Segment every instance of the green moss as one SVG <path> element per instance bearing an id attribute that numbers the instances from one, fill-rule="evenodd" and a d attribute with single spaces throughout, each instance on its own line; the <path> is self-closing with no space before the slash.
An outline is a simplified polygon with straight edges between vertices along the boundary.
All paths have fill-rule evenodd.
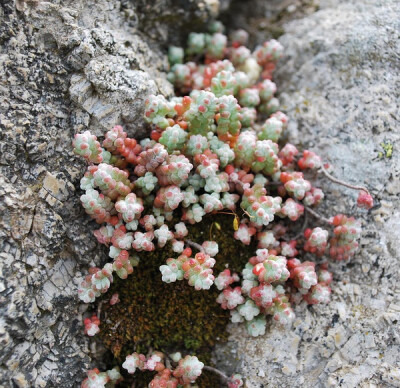
<path id="1" fill-rule="evenodd" d="M 104 344 L 111 352 L 114 359 L 112 363 L 121 365 L 126 356 L 135 351 L 146 354 L 151 349 L 158 350 L 168 353 L 175 351 L 196 355 L 206 364 L 210 363 L 211 350 L 217 341 L 227 340 L 226 326 L 230 316 L 229 312 L 222 309 L 215 301 L 219 293 L 215 286 L 210 291 L 197 291 L 184 280 L 169 284 L 162 282 L 159 267 L 170 257 L 178 257 L 168 246 L 150 253 L 141 253 L 139 265 L 126 280 L 116 278 L 108 293 L 103 297 L 102 320 L 100 336 Z M 216 275 L 227 267 L 239 273 L 249 258 L 254 255 L 255 246 L 245 246 L 233 238 L 233 215 L 215 214 L 206 216 L 201 223 L 188 227 L 189 231 L 188 239 L 200 243 L 211 239 L 218 242 L 220 251 L 216 258 L 217 262 L 213 270 Z M 211 383 L 212 376 L 205 374 L 199 384 L 203 387 L 218 386 L 218 382 Z M 113 293 L 119 293 L 120 302 L 112 307 L 107 301 Z M 146 373 L 139 378 L 147 381 Z"/>
<path id="2" fill-rule="evenodd" d="M 393 144 L 389 142 L 382 142 L 380 144 L 384 151 L 384 153 L 380 152 L 378 154 L 380 158 L 386 157 L 387 158 L 391 158 L 393 153 Z"/>

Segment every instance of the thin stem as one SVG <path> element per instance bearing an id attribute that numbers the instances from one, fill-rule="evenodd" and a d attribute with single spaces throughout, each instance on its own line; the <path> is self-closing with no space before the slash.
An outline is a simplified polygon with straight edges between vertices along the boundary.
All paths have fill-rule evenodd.
<path id="1" fill-rule="evenodd" d="M 307 226 L 308 222 L 308 215 L 306 211 L 304 214 L 304 219 L 303 224 L 300 231 L 294 236 L 293 237 L 281 238 L 282 240 L 287 241 L 296 240 L 300 238 L 304 235 L 304 232 Z"/>
<path id="2" fill-rule="evenodd" d="M 213 367 L 204 365 L 203 370 L 206 370 L 212 372 L 216 374 L 223 380 L 224 384 L 227 384 L 229 377 L 219 370 Z M 166 359 L 175 364 L 176 364 L 169 355 L 165 353 L 166 357 Z"/>
<path id="3" fill-rule="evenodd" d="M 105 302 L 104 301 L 100 301 L 98 305 L 97 312 L 97 316 L 100 320 L 101 318 L 101 314 L 102 306 Z"/>
<path id="4" fill-rule="evenodd" d="M 321 221 L 325 223 L 331 224 L 330 220 L 320 215 L 313 210 L 309 207 L 305 206 L 306 211 L 310 213 L 313 216 Z"/>
<path id="5" fill-rule="evenodd" d="M 186 239 L 185 241 L 187 245 L 188 245 L 194 248 L 203 253 L 204 253 L 204 251 L 203 247 L 199 244 Z"/>
<path id="6" fill-rule="evenodd" d="M 114 331 L 118 328 L 122 321 L 122 319 L 118 321 L 111 329 L 113 331 Z"/>
<path id="7" fill-rule="evenodd" d="M 217 369 L 213 367 L 209 366 L 204 366 L 203 369 L 214 373 L 218 375 L 224 381 L 225 385 L 229 379 L 224 373 Z"/>
<path id="8" fill-rule="evenodd" d="M 284 184 L 281 182 L 268 181 L 266 184 L 266 186 L 279 186 Z"/>
<path id="9" fill-rule="evenodd" d="M 234 181 L 233 180 L 230 182 L 236 185 L 237 184 L 241 186 L 242 190 L 244 190 L 244 186 L 245 184 L 241 181 L 238 179 Z"/>
<path id="10" fill-rule="evenodd" d="M 165 362 L 167 368 L 171 370 L 172 368 L 171 360 L 169 356 L 167 356 Z"/>
<path id="11" fill-rule="evenodd" d="M 338 184 L 352 189 L 365 191 L 366 193 L 370 195 L 368 189 L 362 186 L 353 185 L 343 181 L 334 177 L 327 171 L 323 165 L 321 165 L 320 170 L 327 178 L 333 182 Z"/>

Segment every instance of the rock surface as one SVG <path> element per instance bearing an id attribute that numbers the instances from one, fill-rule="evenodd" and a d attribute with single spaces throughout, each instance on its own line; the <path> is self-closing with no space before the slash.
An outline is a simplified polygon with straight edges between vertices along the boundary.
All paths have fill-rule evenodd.
<path id="1" fill-rule="evenodd" d="M 373 387 L 400 386 L 400 290 L 399 286 L 400 232 L 400 119 L 399 94 L 400 42 L 399 37 L 400 6 L 398 1 L 357 0 L 353 1 L 321 1 L 318 12 L 283 24 L 284 34 L 279 40 L 287 50 L 276 75 L 282 107 L 292 120 L 289 129 L 289 139 L 295 144 L 303 145 L 317 152 L 334 167 L 333 174 L 353 184 L 364 182 L 381 205 L 367 214 L 354 207 L 357 192 L 333 185 L 324 178 L 319 181 L 327 194 L 324 208 L 318 210 L 326 216 L 338 213 L 353 214 L 363 219 L 363 236 L 359 253 L 350 262 L 331 265 L 334 275 L 332 302 L 328 305 L 309 307 L 300 305 L 296 311 L 297 320 L 292 331 L 284 331 L 272 326 L 263 338 L 249 338 L 240 326 L 231 328 L 231 343 L 216 353 L 221 360 L 228 354 L 237 354 L 237 366 L 247 378 L 247 387 Z"/>
<path id="2" fill-rule="evenodd" d="M 79 385 L 95 351 L 82 331 L 82 314 L 85 308 L 76 298 L 76 287 L 89 264 L 100 265 L 107 255 L 91 236 L 94 227 L 79 204 L 78 182 L 85 169 L 84 163 L 72 153 L 71 143 L 74 134 L 89 129 L 99 135 L 116 123 L 124 124 L 130 134 L 143 135 L 143 99 L 150 93 L 172 94 L 172 87 L 166 80 L 167 61 L 164 55 L 166 45 L 184 40 L 188 28 L 195 29 L 221 9 L 228 10 L 230 1 L 202 0 L 195 1 L 59 0 L 50 2 L 35 0 L 4 0 L 0 6 L 0 257 L 0 387 L 71 387 Z M 314 307 L 299 306 L 293 331 L 286 331 L 271 327 L 265 336 L 254 339 L 248 337 L 240 326 L 231 328 L 232 341 L 216 352 L 216 358 L 229 360 L 229 364 L 220 363 L 227 371 L 239 368 L 247 380 L 247 387 L 278 386 L 400 386 L 400 337 L 398 326 L 400 316 L 398 260 L 400 227 L 399 86 L 399 6 L 397 0 L 320 1 L 319 9 L 309 1 L 271 1 L 270 6 L 254 1 L 254 10 L 280 21 L 285 33 L 280 39 L 287 50 L 277 75 L 282 105 L 291 118 L 289 137 L 293 143 L 312 147 L 335 167 L 334 174 L 354 183 L 365 182 L 382 205 L 367 215 L 354 207 L 355 193 L 320 180 L 329 195 L 322 213 L 342 212 L 364 217 L 363 248 L 353 261 L 334 265 L 333 301 L 330 305 Z M 249 19 L 244 12 L 237 23 L 246 23 Z M 290 14 L 299 18 L 287 23 Z"/>
<path id="3" fill-rule="evenodd" d="M 107 256 L 94 240 L 92 232 L 95 226 L 84 213 L 79 202 L 79 180 L 86 168 L 85 163 L 72 154 L 72 140 L 75 133 L 89 129 L 97 134 L 102 134 L 116 123 L 123 124 L 131 134 L 143 134 L 143 101 L 149 93 L 171 94 L 174 90 L 166 80 L 167 61 L 162 46 L 166 41 L 182 36 L 188 25 L 205 22 L 218 11 L 218 2 L 209 0 L 191 1 L 181 5 L 169 0 L 155 2 L 151 7 L 146 1 L 68 0 L 47 2 L 40 0 L 4 0 L 0 5 L 0 268 L 0 387 L 78 387 L 90 363 L 89 340 L 83 335 L 82 316 L 84 307 L 77 299 L 76 288 L 89 264 L 101 265 Z"/>

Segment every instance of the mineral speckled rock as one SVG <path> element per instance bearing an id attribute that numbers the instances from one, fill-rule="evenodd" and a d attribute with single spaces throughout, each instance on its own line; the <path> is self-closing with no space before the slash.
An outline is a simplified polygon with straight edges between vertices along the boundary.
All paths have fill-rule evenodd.
<path id="1" fill-rule="evenodd" d="M 358 192 L 334 186 L 328 180 L 320 179 L 319 186 L 326 188 L 326 201 L 319 211 L 325 215 L 340 213 L 354 214 L 363 220 L 363 234 L 360 251 L 349 263 L 334 263 L 331 267 L 334 274 L 332 301 L 329 305 L 308 306 L 300 305 L 296 310 L 297 319 L 291 333 L 272 326 L 264 337 L 253 339 L 243 334 L 242 328 L 232 327 L 230 347 L 218 349 L 216 357 L 223 360 L 229 354 L 236 356 L 238 369 L 247 377 L 247 386 L 252 388 L 297 386 L 308 387 L 400 387 L 400 312 L 399 265 L 400 207 L 399 203 L 400 161 L 399 153 L 400 143 L 399 89 L 400 47 L 399 33 L 400 5 L 397 1 L 320 1 L 318 12 L 284 24 L 285 34 L 279 38 L 286 50 L 276 75 L 283 109 L 291 119 L 288 136 L 293 144 L 312 148 L 334 167 L 333 174 L 355 184 L 361 182 L 370 188 L 380 206 L 366 214 L 354 207 Z"/>

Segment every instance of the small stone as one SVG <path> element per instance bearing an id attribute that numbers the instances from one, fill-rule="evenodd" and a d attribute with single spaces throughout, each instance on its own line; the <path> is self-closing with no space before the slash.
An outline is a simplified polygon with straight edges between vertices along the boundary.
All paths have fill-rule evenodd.
<path id="1" fill-rule="evenodd" d="M 18 387 L 23 388 L 29 387 L 29 385 L 25 377 L 25 375 L 20 372 L 13 377 L 14 384 L 15 383 Z"/>

